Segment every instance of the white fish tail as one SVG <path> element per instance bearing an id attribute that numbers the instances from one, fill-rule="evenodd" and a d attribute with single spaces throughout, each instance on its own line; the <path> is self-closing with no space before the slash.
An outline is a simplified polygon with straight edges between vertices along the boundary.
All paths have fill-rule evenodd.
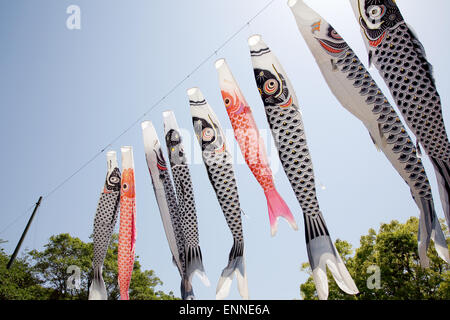
<path id="1" fill-rule="evenodd" d="M 229 294 L 230 289 L 235 273 L 237 280 L 239 293 L 244 300 L 249 300 L 248 285 L 244 257 L 244 243 L 240 241 L 234 240 L 234 243 L 229 255 L 229 261 L 227 266 L 223 270 L 218 282 L 216 290 L 216 299 L 219 300 L 225 299 Z"/>
<path id="2" fill-rule="evenodd" d="M 91 285 L 89 289 L 89 295 L 88 299 L 91 300 L 107 300 L 107 293 L 104 281 L 102 275 L 102 266 L 99 266 L 94 268 L 94 274 Z"/>
<path id="3" fill-rule="evenodd" d="M 182 278 L 181 283 L 181 295 L 183 300 L 195 300 L 195 296 L 194 294 L 192 285 L 188 278 Z"/>
<path id="4" fill-rule="evenodd" d="M 446 219 L 447 225 L 450 229 L 450 163 L 445 161 L 430 157 L 430 159 L 433 164 L 438 184 L 440 197 L 444 212 L 445 217 Z"/>
<path id="5" fill-rule="evenodd" d="M 425 268 L 429 267 L 429 259 L 427 256 L 427 251 L 430 244 L 430 240 L 434 241 L 435 248 L 439 256 L 448 263 L 450 263 L 449 253 L 446 240 L 434 208 L 433 201 L 422 198 L 420 198 L 418 202 L 420 210 L 418 237 L 418 250 L 421 266 Z"/>
<path id="6" fill-rule="evenodd" d="M 310 263 L 313 274 L 313 279 L 315 284 L 319 299 L 325 301 L 328 297 L 328 281 L 326 269 L 327 265 L 340 290 L 341 289 L 348 294 L 354 295 L 359 292 L 353 280 L 332 241 L 329 236 L 325 235 L 326 236 L 320 236 L 313 239 L 307 244 L 307 249 Z"/>
<path id="7" fill-rule="evenodd" d="M 199 246 L 195 247 L 187 246 L 186 253 L 186 277 L 191 283 L 194 273 L 198 276 L 205 286 L 210 286 L 210 282 L 205 273 L 202 260 L 202 255 L 201 250 Z"/>

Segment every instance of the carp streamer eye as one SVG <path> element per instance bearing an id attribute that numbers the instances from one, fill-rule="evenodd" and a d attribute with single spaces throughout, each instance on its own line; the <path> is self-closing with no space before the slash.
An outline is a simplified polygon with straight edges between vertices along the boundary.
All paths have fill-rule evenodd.
<path id="1" fill-rule="evenodd" d="M 342 40 L 344 39 L 333 29 L 332 31 L 331 29 L 330 35 L 333 39 Z"/>
<path id="2" fill-rule="evenodd" d="M 129 188 L 128 184 L 126 183 L 124 183 L 122 187 L 124 191 L 127 191 Z"/>
<path id="3" fill-rule="evenodd" d="M 380 19 L 384 16 L 385 12 L 386 11 L 384 6 L 380 6 L 374 5 L 372 6 L 370 6 L 367 10 L 369 17 L 374 20 Z"/>
<path id="4" fill-rule="evenodd" d="M 228 107 L 231 105 L 231 100 L 228 98 L 227 97 L 224 101 L 227 108 Z"/>
<path id="5" fill-rule="evenodd" d="M 277 91 L 278 87 L 278 82 L 274 79 L 268 79 L 264 84 L 264 92 L 267 94 L 271 95 L 275 93 Z"/>
<path id="6" fill-rule="evenodd" d="M 110 183 L 113 183 L 114 184 L 119 182 L 119 178 L 117 177 L 110 177 Z"/>
<path id="7" fill-rule="evenodd" d="M 214 131 L 210 128 L 205 128 L 202 133 L 202 139 L 205 141 L 210 141 L 214 136 Z"/>

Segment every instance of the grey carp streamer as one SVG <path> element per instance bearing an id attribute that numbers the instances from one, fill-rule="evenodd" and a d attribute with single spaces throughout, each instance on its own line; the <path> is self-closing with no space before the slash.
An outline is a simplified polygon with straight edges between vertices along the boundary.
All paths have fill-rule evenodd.
<path id="1" fill-rule="evenodd" d="M 190 283 L 195 272 L 206 286 L 210 285 L 209 281 L 205 273 L 202 259 L 202 255 L 199 243 L 199 238 L 196 208 L 191 178 L 190 172 L 185 155 L 179 128 L 173 111 L 165 111 L 163 114 L 165 138 L 167 148 L 178 201 L 178 206 L 183 222 L 185 245 L 186 277 Z"/>
<path id="2" fill-rule="evenodd" d="M 165 233 L 172 254 L 173 260 L 181 276 L 181 295 L 183 300 L 191 300 L 195 298 L 191 283 L 186 277 L 185 242 L 183 222 L 178 205 L 177 200 L 172 182 L 156 131 L 153 125 L 150 121 L 144 121 L 141 125 L 142 128 L 146 159 L 149 170 Z"/>
<path id="3" fill-rule="evenodd" d="M 227 148 L 224 134 L 217 117 L 199 89 L 197 88 L 192 88 L 187 91 L 188 93 L 194 131 L 202 151 L 202 158 L 208 173 L 209 179 L 215 191 L 227 223 L 233 237 L 233 245 L 229 255 L 228 266 L 223 270 L 216 289 L 216 299 L 223 299 L 229 294 L 230 288 L 234 274 L 237 276 L 239 293 L 244 299 L 248 299 L 248 287 L 245 267 L 244 254 L 244 243 L 239 196 L 235 178 L 231 154 Z"/>
<path id="4" fill-rule="evenodd" d="M 332 241 L 317 199 L 313 166 L 307 143 L 304 127 L 297 98 L 292 86 L 283 68 L 276 57 L 264 42 L 260 35 L 254 35 L 248 39 L 256 84 L 264 105 L 264 109 L 279 153 L 280 161 L 294 191 L 303 212 L 305 227 L 305 235 L 310 266 L 313 271 L 313 277 L 317 290 L 320 299 L 326 299 L 328 295 L 328 282 L 326 272 L 326 265 L 328 265 L 332 274 L 340 288 L 348 294 L 357 294 L 358 290 L 334 245 Z"/>
<path id="5" fill-rule="evenodd" d="M 118 166 L 116 152 L 110 150 L 107 154 L 107 172 L 105 184 L 98 203 L 97 210 L 95 215 L 94 224 L 93 242 L 94 246 L 93 271 L 93 277 L 91 285 L 89 289 L 89 300 L 107 300 L 107 293 L 102 274 L 103 265 L 118 216 L 118 212 L 120 199 L 121 179 L 121 175 Z"/>
<path id="6" fill-rule="evenodd" d="M 411 27 L 407 25 L 394 0 L 350 0 L 351 4 L 360 25 L 362 34 L 369 54 L 369 64 L 375 65 L 388 87 L 400 111 L 408 126 L 417 138 L 417 149 L 421 145 L 433 164 L 438 183 L 441 200 L 448 227 L 450 227 L 450 144 L 443 120 L 441 102 L 433 75 L 433 69 L 426 56 L 424 47 Z"/>
<path id="7" fill-rule="evenodd" d="M 429 262 L 426 253 L 432 239 L 435 244 L 436 250 L 441 258 L 449 263 L 449 255 L 445 238 L 435 211 L 431 189 L 423 164 L 417 155 L 417 151 L 399 117 L 359 59 L 345 41 L 327 21 L 310 8 L 301 0 L 289 1 L 300 31 L 317 62 L 320 69 L 331 90 L 342 105 L 354 115 L 363 122 L 377 148 L 382 151 L 410 188 L 411 193 L 420 211 L 420 217 L 418 239 L 419 255 L 422 266 L 428 266 Z"/>

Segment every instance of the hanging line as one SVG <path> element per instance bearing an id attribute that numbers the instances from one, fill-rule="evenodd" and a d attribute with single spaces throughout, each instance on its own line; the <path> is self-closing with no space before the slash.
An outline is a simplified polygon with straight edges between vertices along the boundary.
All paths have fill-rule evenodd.
<path id="1" fill-rule="evenodd" d="M 79 173 L 95 160 L 124 135 L 136 125 L 151 111 L 155 108 L 177 89 L 188 79 L 213 57 L 248 26 L 255 19 L 269 7 L 276 0 L 271 0 L 264 6 L 234 33 L 230 36 L 215 50 L 209 55 L 188 74 L 169 90 L 146 111 L 110 142 L 106 145 L 75 171 L 63 180 L 47 193 L 43 195 L 43 200 L 47 199 Z M 4 232 L 12 226 L 17 221 L 15 221 L 6 228 L 0 232 L 0 234 Z M 18 218 L 20 218 L 30 211 L 35 206 L 33 205 L 23 214 Z"/>
<path id="2" fill-rule="evenodd" d="M 86 167 L 105 151 L 106 149 L 110 147 L 119 139 L 129 131 L 136 125 L 151 111 L 156 107 L 177 89 L 188 79 L 222 49 L 241 32 L 255 19 L 271 5 L 275 0 L 271 0 L 250 19 L 244 24 L 234 33 L 228 38 L 215 50 L 209 55 L 187 75 L 175 85 L 146 111 L 131 124 L 120 134 L 109 143 L 78 169 L 59 184 L 49 192 L 42 197 L 45 199 L 49 197 L 64 185 L 76 175 Z"/>
<path id="3" fill-rule="evenodd" d="M 30 207 L 15 219 L 3 229 L 0 232 L 0 234 L 3 234 L 5 232 L 15 224 L 22 218 L 26 215 L 34 208 L 35 204 L 32 204 Z"/>

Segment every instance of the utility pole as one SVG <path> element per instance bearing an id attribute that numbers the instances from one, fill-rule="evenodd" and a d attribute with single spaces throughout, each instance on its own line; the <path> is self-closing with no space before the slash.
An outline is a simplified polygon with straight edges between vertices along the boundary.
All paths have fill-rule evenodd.
<path id="1" fill-rule="evenodd" d="M 38 208 L 40 205 L 42 200 L 42 196 L 40 196 L 37 203 L 36 204 L 31 216 L 26 226 L 18 243 L 7 265 L 7 269 L 11 269 L 10 268 L 16 257 L 19 251 L 23 241 L 26 235 L 34 217 L 36 213 Z"/>

